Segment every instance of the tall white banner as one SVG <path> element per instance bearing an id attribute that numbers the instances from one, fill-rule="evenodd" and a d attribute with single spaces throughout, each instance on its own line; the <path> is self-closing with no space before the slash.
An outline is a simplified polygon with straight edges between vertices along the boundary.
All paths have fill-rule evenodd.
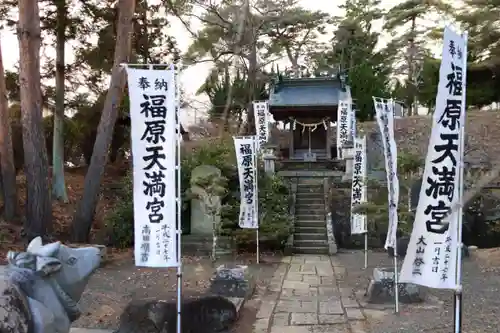
<path id="1" fill-rule="evenodd" d="M 385 248 L 391 247 L 395 248 L 397 234 L 398 222 L 398 215 L 397 215 L 399 196 L 399 181 L 397 173 L 397 149 L 394 134 L 394 114 L 393 101 L 376 97 L 373 97 L 377 121 L 382 137 L 385 160 L 385 166 L 386 170 L 388 191 L 389 219 L 387 236 L 385 244 Z"/>
<path id="2" fill-rule="evenodd" d="M 424 182 L 421 189 L 410 241 L 402 268 L 400 281 L 413 283 L 433 288 L 448 289 L 455 289 L 456 281 L 458 242 L 458 227 L 460 210 L 456 210 L 443 222 L 443 218 L 454 203 L 461 199 L 461 165 L 463 158 L 463 140 L 465 121 L 465 91 L 467 56 L 467 37 L 462 37 L 447 27 L 444 31 L 443 52 L 439 75 L 439 81 L 433 118 L 433 124 L 428 149 L 423 177 Z"/>
<path id="3" fill-rule="evenodd" d="M 342 159 L 344 158 L 342 155 L 342 148 L 349 139 L 352 132 L 351 128 L 353 124 L 352 119 L 352 100 L 340 100 L 338 105 L 337 124 L 337 156 Z"/>
<path id="4" fill-rule="evenodd" d="M 240 228 L 258 229 L 258 199 L 257 176 L 257 151 L 258 139 L 254 136 L 246 136 L 242 137 L 234 137 L 235 150 L 238 168 L 240 188 L 240 205 L 239 224 Z"/>
<path id="5" fill-rule="evenodd" d="M 176 224 L 177 220 L 176 208 L 177 190 L 176 186 L 177 144 L 179 139 L 176 130 L 177 123 L 176 78 L 175 69 L 163 70 L 151 70 L 127 68 L 130 105 L 131 133 L 133 164 L 134 231 L 135 235 L 135 262 L 136 266 L 155 267 L 178 267 Z"/>
<path id="6" fill-rule="evenodd" d="M 353 170 L 352 189 L 351 212 L 356 205 L 367 202 L 367 181 L 366 158 L 366 135 L 361 138 L 357 137 L 354 140 L 354 159 Z M 351 234 L 362 234 L 367 232 L 367 215 L 357 213 L 355 214 L 351 213 L 351 230 Z"/>
<path id="7" fill-rule="evenodd" d="M 257 148 L 259 151 L 261 146 L 268 142 L 270 134 L 269 121 L 270 123 L 269 110 L 269 105 L 268 101 L 254 101 L 253 104 L 256 132 L 258 139 L 258 144 Z"/>
<path id="8" fill-rule="evenodd" d="M 351 129 L 352 137 L 355 138 L 357 134 L 356 130 L 356 126 L 357 122 L 356 115 L 357 110 L 353 107 L 355 106 L 353 104 L 351 107 L 352 116 L 351 117 Z"/>

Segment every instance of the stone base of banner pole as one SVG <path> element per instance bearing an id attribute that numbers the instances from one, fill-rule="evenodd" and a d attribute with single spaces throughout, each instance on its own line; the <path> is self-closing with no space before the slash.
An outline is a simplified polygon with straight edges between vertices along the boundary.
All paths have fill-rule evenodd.
<path id="1" fill-rule="evenodd" d="M 365 295 L 367 303 L 377 304 L 394 303 L 394 292 L 395 276 L 394 267 L 383 268 L 378 267 L 373 270 L 373 276 L 367 288 Z M 415 284 L 398 282 L 399 296 L 399 302 L 407 304 L 423 302 L 425 298 L 424 296 L 422 287 Z"/>

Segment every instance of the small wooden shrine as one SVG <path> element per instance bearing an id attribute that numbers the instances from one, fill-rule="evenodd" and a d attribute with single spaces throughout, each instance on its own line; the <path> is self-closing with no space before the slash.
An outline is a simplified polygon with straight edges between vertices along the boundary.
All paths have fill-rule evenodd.
<path id="1" fill-rule="evenodd" d="M 269 110 L 276 122 L 280 122 L 284 126 L 280 126 L 284 132 L 285 139 L 280 140 L 280 152 L 283 159 L 312 162 L 336 159 L 337 151 L 335 144 L 335 130 L 331 125 L 336 122 L 339 101 L 350 96 L 350 90 L 340 75 L 334 75 L 325 77 L 309 78 L 287 78 L 279 77 L 270 85 Z"/>

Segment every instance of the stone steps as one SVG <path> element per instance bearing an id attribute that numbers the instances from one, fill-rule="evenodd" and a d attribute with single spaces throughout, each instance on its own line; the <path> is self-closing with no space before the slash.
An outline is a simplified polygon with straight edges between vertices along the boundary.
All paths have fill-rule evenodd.
<path id="1" fill-rule="evenodd" d="M 294 240 L 301 241 L 303 240 L 308 241 L 326 241 L 327 239 L 326 235 L 324 231 L 319 232 L 315 228 L 314 232 L 304 233 L 306 232 L 297 231 L 297 229 L 294 236 Z"/>
<path id="2" fill-rule="evenodd" d="M 313 186 L 315 187 L 309 186 L 302 186 L 298 185 L 297 188 L 297 197 L 309 197 L 322 198 L 324 197 L 323 188 L 318 186 Z"/>
<path id="3" fill-rule="evenodd" d="M 297 183 L 297 188 L 295 210 L 294 249 L 294 253 L 307 254 L 328 254 L 328 249 L 327 232 L 325 220 L 324 192 L 323 183 L 323 178 L 319 177 L 299 177 Z"/>
<path id="4" fill-rule="evenodd" d="M 303 206 L 299 208 L 297 206 L 296 209 L 296 215 L 301 216 L 314 216 L 313 220 L 314 219 L 324 219 L 325 214 L 324 211 L 319 212 L 318 210 L 313 207 L 312 208 L 307 206 Z M 325 208 L 321 208 L 322 211 Z"/>
<path id="5" fill-rule="evenodd" d="M 297 219 L 295 222 L 295 227 L 299 227 L 300 228 L 304 227 L 309 228 L 313 228 L 318 231 L 322 230 L 326 231 L 326 223 L 324 219 L 322 221 L 318 220 L 303 220 Z"/>
<path id="6" fill-rule="evenodd" d="M 308 224 L 304 224 L 298 225 L 296 224 L 294 228 L 294 231 L 295 235 L 304 234 L 315 234 L 319 233 L 324 234 L 326 233 L 326 226 L 323 228 L 315 226 L 309 226 Z"/>
<path id="7" fill-rule="evenodd" d="M 293 250 L 295 254 L 328 254 L 328 246 L 305 247 L 296 246 L 295 245 Z"/>
<path id="8" fill-rule="evenodd" d="M 325 219 L 325 214 L 323 213 L 317 213 L 301 212 L 297 212 L 296 210 L 295 217 L 296 217 L 296 221 L 313 221 L 311 222 L 320 221 L 324 221 Z"/>
<path id="9" fill-rule="evenodd" d="M 299 204 L 302 203 L 309 203 L 314 202 L 323 204 L 324 200 L 324 197 L 322 193 L 321 194 L 316 192 L 312 192 L 310 193 L 297 193 L 296 195 Z"/>

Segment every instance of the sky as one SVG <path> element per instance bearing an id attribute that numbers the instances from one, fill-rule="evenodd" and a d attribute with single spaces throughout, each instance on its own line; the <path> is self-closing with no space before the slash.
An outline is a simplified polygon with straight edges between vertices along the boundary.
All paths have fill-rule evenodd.
<path id="1" fill-rule="evenodd" d="M 208 106 L 206 97 L 202 96 L 195 96 L 195 92 L 197 91 L 203 80 L 208 74 L 211 66 L 210 63 L 203 63 L 190 67 L 181 73 L 181 83 L 189 100 L 192 101 L 193 108 L 186 110 L 182 113 L 181 120 L 184 123 L 191 123 L 203 115 Z M 19 58 L 18 45 L 17 37 L 11 32 L 4 31 L 0 33 L 3 52 L 4 67 L 11 71 Z M 315 10 L 320 10 L 333 15 L 339 16 L 343 14 L 338 7 L 338 1 L 315 0 L 299 0 L 302 6 L 308 9 Z M 191 42 L 190 35 L 184 27 L 178 20 L 172 22 L 171 32 L 175 35 L 181 51 L 186 51 Z M 382 0 L 382 7 L 387 10 L 400 1 L 394 0 Z M 73 61 L 73 53 L 70 45 L 66 46 L 67 62 Z M 55 56 L 55 50 L 47 50 L 48 56 Z M 387 42 L 388 36 L 382 36 L 382 43 Z M 285 60 L 279 67 L 283 68 L 288 65 Z M 381 22 L 373 28 L 379 30 L 382 24 Z M 440 25 L 447 23 L 443 21 Z M 329 35 L 327 39 L 332 38 Z"/>

